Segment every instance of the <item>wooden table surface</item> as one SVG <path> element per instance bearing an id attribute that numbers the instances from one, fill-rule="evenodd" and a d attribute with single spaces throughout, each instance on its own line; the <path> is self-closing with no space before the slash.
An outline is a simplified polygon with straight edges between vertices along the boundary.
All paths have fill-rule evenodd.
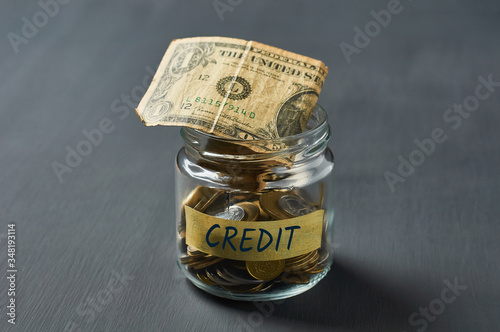
<path id="1" fill-rule="evenodd" d="M 496 1 L 325 1 L 202 0 L 182 1 L 40 1 L 3 1 L 0 7 L 0 227 L 0 331 L 451 331 L 500 331 L 500 225 L 500 132 L 500 3 Z M 178 128 L 164 127 L 145 128 L 133 111 L 161 57 L 172 39 L 202 35 L 235 37 L 262 42 L 325 61 L 330 71 L 319 102 L 327 109 L 334 136 L 330 145 L 335 155 L 335 262 L 330 274 L 309 292 L 279 303 L 242 303 L 219 299 L 201 292 L 184 279 L 175 263 L 174 156 L 182 144 Z M 16 249 L 15 297 L 9 295 L 7 236 L 10 223 L 15 223 Z M 8 302 L 15 298 L 17 324 L 8 323 Z M 104 126 L 105 130 L 88 146 L 85 134 Z M 68 156 L 76 148 L 87 149 L 82 158 Z"/>

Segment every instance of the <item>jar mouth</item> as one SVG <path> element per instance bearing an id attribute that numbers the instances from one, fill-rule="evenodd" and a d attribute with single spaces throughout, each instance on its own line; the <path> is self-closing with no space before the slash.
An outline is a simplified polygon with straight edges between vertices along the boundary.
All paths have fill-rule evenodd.
<path id="1" fill-rule="evenodd" d="M 184 139 L 186 150 L 189 154 L 195 155 L 206 160 L 256 162 L 270 160 L 274 158 L 283 161 L 283 158 L 293 159 L 297 161 L 307 159 L 319 153 L 325 149 L 328 143 L 330 136 L 330 130 L 326 112 L 321 106 L 317 104 L 314 109 L 311 117 L 306 126 L 306 130 L 298 134 L 270 139 L 256 139 L 248 140 L 233 138 L 227 138 L 218 136 L 195 129 L 186 127 L 181 127 L 181 135 Z"/>
<path id="2" fill-rule="evenodd" d="M 249 143 L 253 142 L 261 144 L 286 143 L 286 141 L 298 141 L 304 137 L 314 135 L 319 132 L 324 131 L 328 125 L 328 120 L 326 111 L 317 103 L 306 126 L 306 130 L 300 133 L 282 137 L 267 139 L 257 139 L 247 140 L 235 138 L 228 138 L 219 136 L 196 129 L 185 127 L 181 127 L 181 135 L 185 140 L 188 136 L 203 137 L 207 139 L 239 144 L 248 142 Z"/>

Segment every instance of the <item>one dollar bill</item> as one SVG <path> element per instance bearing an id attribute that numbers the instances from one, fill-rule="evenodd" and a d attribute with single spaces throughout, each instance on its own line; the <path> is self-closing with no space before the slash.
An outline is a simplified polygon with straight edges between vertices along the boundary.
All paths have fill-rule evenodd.
<path id="1" fill-rule="evenodd" d="M 136 110 L 141 120 L 148 126 L 162 125 L 171 126 L 186 126 L 224 137 L 249 140 L 256 139 L 269 139 L 293 135 L 303 131 L 313 111 L 328 71 L 323 62 L 274 47 L 252 41 L 221 37 L 196 37 L 173 40 L 169 46 L 147 91 Z"/>

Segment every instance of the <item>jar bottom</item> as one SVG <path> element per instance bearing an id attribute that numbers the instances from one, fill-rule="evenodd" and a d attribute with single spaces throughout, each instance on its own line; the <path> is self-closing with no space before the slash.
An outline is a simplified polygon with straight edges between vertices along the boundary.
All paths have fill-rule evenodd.
<path id="1" fill-rule="evenodd" d="M 271 301 L 289 298 L 305 292 L 315 286 L 318 282 L 324 278 L 331 268 L 331 263 L 327 264 L 322 271 L 312 276 L 307 284 L 297 284 L 275 283 L 272 288 L 263 292 L 235 292 L 227 290 L 218 285 L 212 286 L 203 282 L 187 270 L 186 266 L 177 259 L 177 264 L 181 271 L 196 287 L 210 294 L 223 298 L 240 301 Z"/>

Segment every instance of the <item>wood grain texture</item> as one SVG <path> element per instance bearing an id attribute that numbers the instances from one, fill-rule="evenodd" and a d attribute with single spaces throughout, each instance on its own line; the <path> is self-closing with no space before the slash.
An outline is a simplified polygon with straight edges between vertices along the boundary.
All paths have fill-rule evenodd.
<path id="1" fill-rule="evenodd" d="M 211 1 L 141 1 L 111 2 L 75 0 L 60 6 L 59 12 L 15 53 L 7 37 L 10 31 L 20 35 L 24 16 L 30 20 L 42 8 L 35 2 L 5 2 L 0 5 L 0 186 L 0 331 L 62 331 L 72 325 L 84 331 L 417 331 L 408 318 L 421 307 L 428 307 L 455 278 L 467 287 L 427 326 L 425 331 L 500 331 L 499 254 L 500 138 L 498 133 L 500 90 L 492 92 L 455 130 L 442 119 L 447 109 L 475 93 L 479 75 L 500 81 L 500 5 L 495 1 L 470 2 L 466 1 L 402 1 L 403 10 L 347 63 L 338 44 L 342 42 L 353 44 L 356 26 L 362 28 L 373 19 L 369 12 L 387 8 L 387 1 L 243 1 L 224 14 L 221 22 Z M 199 35 L 217 35 L 254 40 L 322 60 L 331 70 L 319 101 L 328 110 L 333 132 L 331 146 L 335 156 L 335 264 L 328 276 L 309 292 L 283 302 L 264 305 L 216 299 L 196 289 L 183 278 L 174 262 L 174 157 L 182 142 L 176 128 L 145 128 L 132 111 L 138 100 L 125 95 L 141 95 L 143 82 L 156 67 L 171 39 Z M 384 178 L 384 171 L 397 172 L 400 154 L 406 159 L 417 146 L 414 141 L 428 139 L 435 128 L 442 128 L 448 138 L 402 183 L 397 183 L 393 194 Z M 17 325 L 6 323 L 7 292 L 5 235 L 8 222 L 16 222 L 18 244 Z M 113 128 L 71 172 L 63 174 L 61 183 L 51 167 L 53 161 L 65 163 L 67 148 L 75 149 L 85 137 L 82 132 L 98 128 L 102 119 L 109 119 Z M 98 298 L 107 303 L 103 306 L 90 304 Z"/>

